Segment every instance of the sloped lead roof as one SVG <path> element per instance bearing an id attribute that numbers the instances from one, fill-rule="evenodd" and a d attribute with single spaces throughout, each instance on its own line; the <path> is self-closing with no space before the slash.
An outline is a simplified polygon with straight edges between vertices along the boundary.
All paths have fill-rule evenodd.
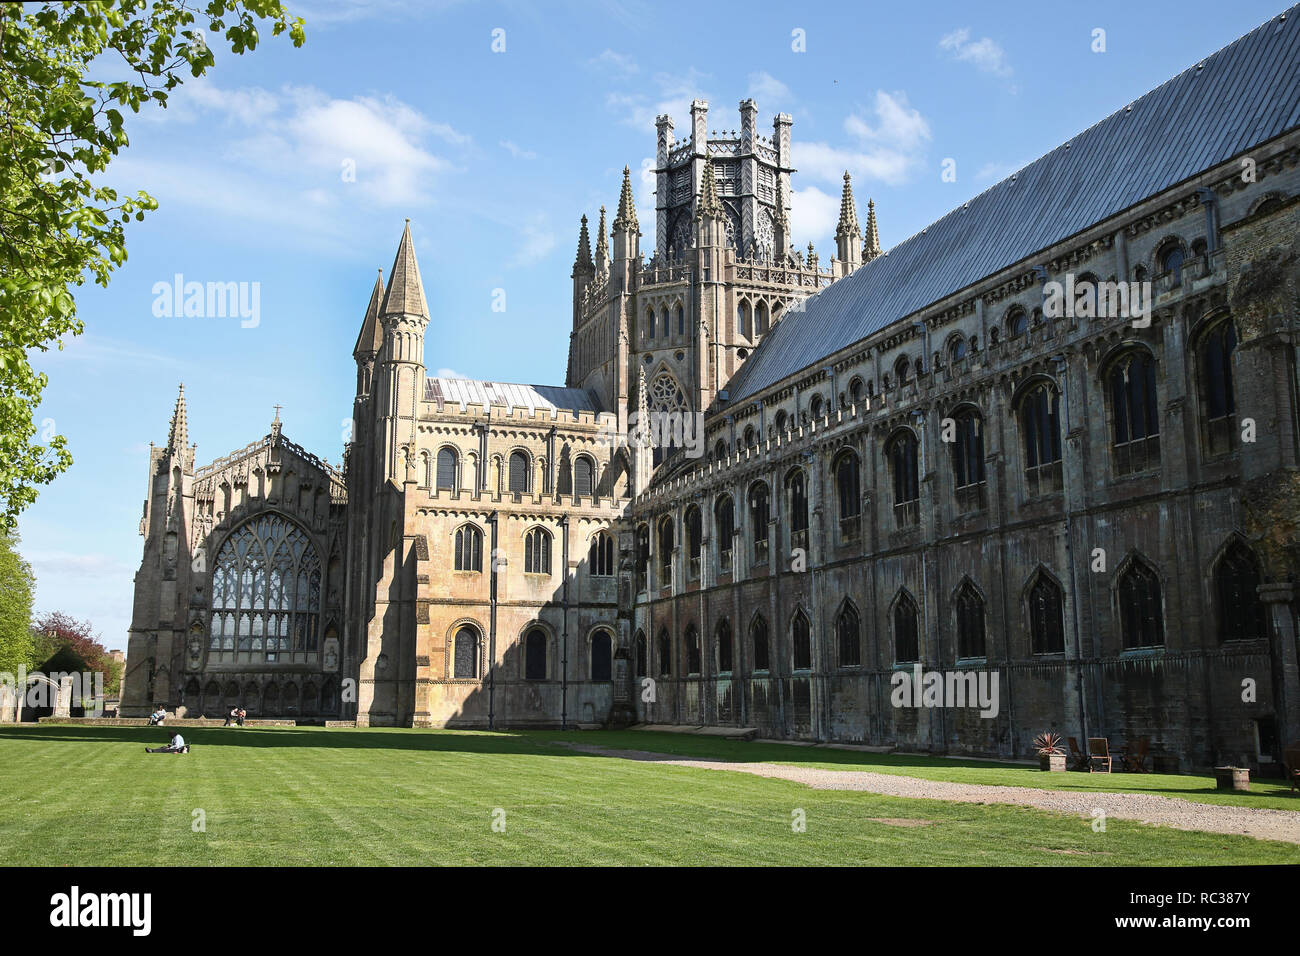
<path id="1" fill-rule="evenodd" d="M 1295 127 L 1300 120 L 1300 8 L 1297 4 L 1057 148 L 809 299 L 804 310 L 786 313 L 728 384 L 732 404 L 745 399 L 896 321 L 1239 154 Z"/>
<path id="2" fill-rule="evenodd" d="M 581 388 L 530 385 L 438 377 L 428 377 L 425 381 L 425 400 L 437 402 L 440 410 L 447 404 L 458 404 L 463 410 L 467 404 L 492 405 L 527 408 L 531 411 L 538 409 L 599 412 L 599 408 L 590 393 Z"/>

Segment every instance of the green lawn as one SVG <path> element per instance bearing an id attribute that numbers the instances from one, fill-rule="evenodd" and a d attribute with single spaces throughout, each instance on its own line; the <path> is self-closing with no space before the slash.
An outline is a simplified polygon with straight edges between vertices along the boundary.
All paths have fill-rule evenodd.
<path id="1" fill-rule="evenodd" d="M 556 745 L 558 739 L 662 751 L 703 745 L 750 759 L 883 766 L 871 755 L 749 745 L 664 734 L 620 733 L 481 733 L 407 730 L 191 729 L 184 733 L 196 749 L 188 756 L 144 754 L 165 735 L 155 728 L 0 726 L 0 865 L 655 864 L 759 864 L 1190 865 L 1295 862 L 1297 847 L 1241 837 L 1182 832 L 1111 819 L 1105 833 L 1094 833 L 1088 820 L 1019 808 L 891 798 L 864 793 L 817 791 L 787 781 L 583 755 Z M 1018 768 L 915 765 L 904 767 L 906 773 L 1014 773 Z M 505 832 L 493 831 L 493 813 L 504 810 Z M 206 831 L 194 832 L 195 809 L 204 811 Z M 796 809 L 806 816 L 805 833 L 791 826 Z"/>

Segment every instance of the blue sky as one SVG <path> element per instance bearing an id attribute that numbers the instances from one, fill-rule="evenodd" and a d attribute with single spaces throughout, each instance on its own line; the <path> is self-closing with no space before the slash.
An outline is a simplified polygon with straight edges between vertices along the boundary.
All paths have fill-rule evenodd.
<path id="1" fill-rule="evenodd" d="M 408 0 L 306 0 L 289 8 L 307 19 L 303 48 L 269 37 L 249 56 L 221 55 L 207 79 L 187 83 L 167 108 L 127 119 L 131 145 L 109 171 L 115 186 L 154 194 L 161 208 L 126 232 L 130 258 L 106 290 L 85 286 L 76 295 L 86 334 L 35 360 L 51 381 L 35 421 L 68 436 L 75 463 L 20 520 L 21 549 L 37 573 L 37 611 L 61 610 L 92 621 L 108 646 L 126 648 L 150 442 L 164 443 L 179 382 L 187 387 L 190 435 L 202 464 L 266 435 L 278 402 L 288 437 L 339 463 L 356 375 L 351 352 L 378 266 L 387 272 L 409 216 L 431 312 L 425 357 L 430 371 L 537 384 L 563 384 L 578 217 L 616 205 L 622 167 L 634 169 L 644 248 L 652 242 L 652 187 L 642 174 L 654 153 L 654 116 L 668 112 L 682 135 L 694 97 L 710 101 L 709 128 L 738 128 L 737 102 L 752 95 L 766 132 L 778 110 L 794 115 L 794 240 L 831 255 L 842 171 L 852 172 L 861 215 L 873 197 L 885 248 L 1284 9 L 1260 0 L 1068 4 L 1001 3 L 710 4 L 630 1 L 481 3 Z M 156 317 L 154 286 L 180 274 L 188 281 L 258 283 L 259 319 Z M 956 182 L 940 179 L 944 159 L 956 160 Z M 494 289 L 506 290 L 506 312 L 492 311 Z M 1092 51 L 1097 28 L 1105 30 L 1105 52 Z M 497 29 L 504 30 L 505 51 L 491 50 Z"/>

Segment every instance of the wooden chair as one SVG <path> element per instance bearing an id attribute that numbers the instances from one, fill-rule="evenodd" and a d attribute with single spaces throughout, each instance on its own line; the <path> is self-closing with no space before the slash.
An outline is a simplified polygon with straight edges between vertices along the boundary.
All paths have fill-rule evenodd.
<path id="1" fill-rule="evenodd" d="M 1068 738 L 1072 768 L 1075 770 L 1084 770 L 1088 768 L 1088 760 L 1087 755 L 1079 746 L 1076 739 L 1072 736 Z"/>
<path id="2" fill-rule="evenodd" d="M 1124 770 L 1128 772 L 1136 772 L 1143 773 L 1147 772 L 1145 766 L 1149 749 L 1149 737 L 1140 737 L 1134 745 L 1131 741 L 1123 753 L 1122 759 Z"/>
<path id="3" fill-rule="evenodd" d="M 1108 773 L 1112 772 L 1112 758 L 1109 753 L 1108 739 L 1104 738 L 1088 738 L 1089 772 L 1103 772 Z"/>
<path id="4" fill-rule="evenodd" d="M 1293 743 L 1283 751 L 1283 762 L 1287 777 L 1291 785 L 1291 791 L 1295 791 L 1300 783 L 1300 741 Z"/>

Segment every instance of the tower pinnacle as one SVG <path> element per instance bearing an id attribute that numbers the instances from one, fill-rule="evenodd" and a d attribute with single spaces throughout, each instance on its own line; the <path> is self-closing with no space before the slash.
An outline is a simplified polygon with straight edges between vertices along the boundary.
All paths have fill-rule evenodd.
<path id="1" fill-rule="evenodd" d="M 850 235 L 859 235 L 859 226 L 857 212 L 852 190 L 850 174 L 846 169 L 843 178 L 844 182 L 841 201 L 840 214 L 835 237 L 838 240 Z"/>
<path id="2" fill-rule="evenodd" d="M 726 214 L 717 193 L 716 183 L 711 163 L 706 163 L 703 170 L 700 196 L 695 217 L 696 221 L 700 221 L 706 217 L 721 218 Z"/>
<path id="3" fill-rule="evenodd" d="M 187 411 L 183 383 L 180 383 L 179 392 L 170 425 L 168 447 L 172 452 L 183 452 L 188 445 Z"/>
<path id="4" fill-rule="evenodd" d="M 869 198 L 867 223 L 865 231 L 863 257 L 865 261 L 870 261 L 880 255 L 883 251 L 879 239 L 875 209 L 873 200 Z"/>
<path id="5" fill-rule="evenodd" d="M 606 223 L 606 209 L 603 204 L 600 209 L 599 223 L 595 257 L 597 271 L 601 273 L 608 271 L 610 259 L 608 240 L 608 229 Z"/>
<path id="6" fill-rule="evenodd" d="M 384 295 L 380 312 L 380 316 L 399 315 L 409 315 L 425 319 L 429 318 L 428 308 L 410 233 L 408 218 L 390 274 L 390 283 Z"/>
<path id="7" fill-rule="evenodd" d="M 630 178 L 630 168 L 625 166 L 623 176 L 618 209 L 613 225 L 614 229 L 619 230 L 629 229 L 638 230 L 639 225 L 637 220 Z"/>
<path id="8" fill-rule="evenodd" d="M 584 214 L 581 218 L 580 232 L 573 273 L 574 277 L 581 273 L 588 274 L 594 272 L 590 245 L 587 218 Z"/>
<path id="9" fill-rule="evenodd" d="M 379 318 L 385 292 L 381 269 L 379 269 L 375 284 L 363 319 L 363 323 L 354 350 L 354 358 L 358 359 L 364 356 L 372 356 L 379 351 L 382 344 L 382 328 Z"/>

